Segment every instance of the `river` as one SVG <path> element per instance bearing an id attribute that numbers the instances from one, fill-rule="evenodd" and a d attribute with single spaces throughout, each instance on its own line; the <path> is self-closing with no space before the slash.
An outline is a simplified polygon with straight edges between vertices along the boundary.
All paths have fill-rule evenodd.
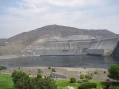
<path id="1" fill-rule="evenodd" d="M 115 59 L 110 57 L 106 57 L 94 56 L 83 55 L 81 56 L 43 56 L 27 57 L 19 57 L 11 58 L 13 57 L 8 58 L 8 56 L 5 60 L 5 58 L 0 58 L 0 66 L 5 66 L 9 68 L 18 67 L 40 67 L 38 66 L 43 67 L 50 67 L 48 66 L 53 67 L 73 67 L 88 68 L 108 68 L 113 64 L 119 64 L 119 59 Z"/>

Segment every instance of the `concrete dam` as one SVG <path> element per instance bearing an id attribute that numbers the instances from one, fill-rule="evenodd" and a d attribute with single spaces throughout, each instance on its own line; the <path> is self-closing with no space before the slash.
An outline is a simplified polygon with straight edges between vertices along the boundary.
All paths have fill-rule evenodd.
<path id="1" fill-rule="evenodd" d="M 94 37 L 87 35 L 69 35 L 71 36 L 58 37 L 54 36 L 56 37 L 51 37 L 47 38 L 39 39 L 35 42 L 29 46 L 27 47 L 23 50 L 21 52 L 22 55 L 31 56 L 49 55 L 93 55 L 108 56 L 112 55 L 117 47 L 118 43 L 118 37 L 113 37 L 102 39 L 99 37 Z"/>

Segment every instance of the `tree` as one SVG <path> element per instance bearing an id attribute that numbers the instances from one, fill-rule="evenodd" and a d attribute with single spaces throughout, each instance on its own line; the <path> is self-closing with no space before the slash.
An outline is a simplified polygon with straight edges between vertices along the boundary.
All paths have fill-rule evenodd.
<path id="1" fill-rule="evenodd" d="M 41 89 L 57 89 L 57 85 L 55 83 L 54 79 L 49 78 L 51 77 L 46 77 L 43 79 L 43 83 L 41 80 L 41 84 L 44 86 L 41 86 Z"/>
<path id="2" fill-rule="evenodd" d="M 109 81 L 107 82 L 106 83 L 106 89 L 109 89 L 110 85 L 111 85 Z"/>
<path id="3" fill-rule="evenodd" d="M 72 77 L 70 79 L 70 83 L 75 83 L 76 82 L 76 78 Z"/>
<path id="4" fill-rule="evenodd" d="M 37 75 L 37 77 L 29 77 L 29 75 L 27 75 L 24 71 L 23 73 L 20 69 L 20 71 L 14 71 L 12 74 L 12 76 L 14 84 L 14 89 L 57 89 L 57 85 L 56 85 L 54 80 L 49 77 L 42 78 L 42 75 L 40 74 Z"/>
<path id="5" fill-rule="evenodd" d="M 14 88 L 17 89 L 30 89 L 30 79 L 29 75 L 27 75 L 24 71 L 23 73 L 20 69 L 20 71 L 14 71 L 12 74 L 12 76 L 14 84 Z"/>
<path id="6" fill-rule="evenodd" d="M 41 78 L 37 78 L 37 77 L 33 79 L 32 83 L 33 85 L 32 84 L 33 88 L 31 89 L 57 89 L 57 85 L 56 85 L 54 80 L 49 77 Z"/>
<path id="7" fill-rule="evenodd" d="M 108 77 L 112 79 L 117 80 L 118 83 L 119 77 L 119 64 L 115 64 L 111 66 L 108 70 L 109 74 Z"/>

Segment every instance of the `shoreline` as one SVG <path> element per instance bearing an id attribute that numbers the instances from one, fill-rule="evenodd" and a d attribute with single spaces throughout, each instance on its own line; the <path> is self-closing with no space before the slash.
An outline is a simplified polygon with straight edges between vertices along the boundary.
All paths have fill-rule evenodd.
<path id="1" fill-rule="evenodd" d="M 109 69 L 105 68 L 88 68 L 84 67 L 86 68 L 78 67 L 51 67 L 52 68 L 59 69 L 63 69 L 69 71 L 73 71 L 82 72 L 86 72 L 91 71 L 89 72 L 94 71 L 107 71 Z M 7 69 L 17 70 L 18 69 L 24 69 L 22 70 L 27 69 L 25 70 L 30 69 L 36 69 L 34 70 L 39 69 L 48 69 L 50 67 L 43 66 L 39 66 L 35 67 L 9 67 L 11 68 L 8 67 Z"/>
<path id="2" fill-rule="evenodd" d="M 2 55 L 1 57 L 0 55 L 0 59 L 8 59 L 19 58 L 21 56 L 15 55 Z"/>
<path id="3" fill-rule="evenodd" d="M 88 68 L 74 67 L 52 67 L 50 68 L 55 68 L 57 70 L 61 69 L 62 70 L 72 71 L 77 72 L 87 72 L 100 71 L 107 71 L 109 69 L 103 68 Z M 46 69 L 51 70 L 47 68 L 49 67 L 44 67 L 38 66 L 40 67 L 18 67 L 8 68 L 5 70 L 29 70 L 27 69 L 31 70 L 29 69 L 33 70 L 36 70 L 41 69 L 42 70 Z M 3 69 L 3 71 L 4 71 L 4 70 Z"/>
<path id="4" fill-rule="evenodd" d="M 80 80 L 80 74 L 92 74 L 93 76 L 93 80 L 106 81 L 104 80 L 108 79 L 107 74 L 108 74 L 107 69 L 101 68 L 77 68 L 71 67 L 73 68 L 67 67 L 51 67 L 51 68 L 55 68 L 56 72 L 59 73 L 64 74 L 68 76 L 68 80 L 69 79 L 72 77 L 74 77 L 78 80 Z M 14 70 L 21 70 L 28 74 L 30 74 L 31 76 L 35 76 L 38 74 L 38 70 L 39 68 L 42 72 L 42 75 L 46 76 L 50 76 L 51 72 L 52 72 L 51 69 L 48 69 L 48 67 L 20 67 L 22 68 L 16 67 L 18 68 L 9 68 L 5 70 L 0 71 L 1 74 L 10 74 L 11 75 L 12 74 Z"/>

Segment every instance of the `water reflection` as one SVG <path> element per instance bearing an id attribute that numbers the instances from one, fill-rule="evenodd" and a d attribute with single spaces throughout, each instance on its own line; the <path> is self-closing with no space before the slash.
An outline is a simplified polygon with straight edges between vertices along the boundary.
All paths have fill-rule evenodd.
<path id="1" fill-rule="evenodd" d="M 6 66 L 9 67 L 30 67 L 45 66 L 50 67 L 48 66 L 57 67 L 80 67 L 85 68 L 83 67 L 90 68 L 107 68 L 109 67 L 113 64 L 117 64 L 118 63 L 119 65 L 119 61 L 118 59 L 114 59 L 110 57 L 104 57 L 94 56 L 90 56 L 84 55 L 86 56 L 48 56 L 32 57 L 22 57 L 18 58 L 6 59 L 0 59 L 0 65 Z"/>

